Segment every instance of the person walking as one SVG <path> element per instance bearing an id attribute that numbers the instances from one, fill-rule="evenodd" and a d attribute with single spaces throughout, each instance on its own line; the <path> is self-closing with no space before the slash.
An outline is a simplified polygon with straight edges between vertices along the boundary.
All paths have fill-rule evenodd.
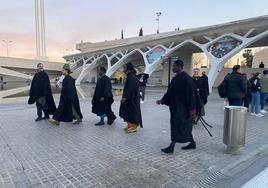
<path id="1" fill-rule="evenodd" d="M 103 67 L 100 68 L 99 76 L 94 93 L 92 100 L 92 112 L 95 114 L 100 117 L 100 121 L 94 125 L 99 126 L 101 126 L 105 124 L 104 122 L 104 118 L 107 117 L 107 124 L 110 125 L 115 121 L 116 117 L 113 112 L 111 107 L 114 101 L 112 91 L 112 86 L 110 78 L 106 75 L 106 69 Z"/>
<path id="2" fill-rule="evenodd" d="M 232 70 L 233 70 L 232 73 L 231 73 L 226 76 L 224 80 L 226 89 L 227 98 L 230 106 L 242 106 L 243 104 L 243 99 L 245 96 L 247 90 L 247 86 L 246 81 L 240 72 L 240 65 L 235 65 Z"/>
<path id="3" fill-rule="evenodd" d="M 196 143 L 192 135 L 192 131 L 193 121 L 195 118 L 196 112 L 196 108 L 197 90 L 195 84 L 193 80 L 187 73 L 183 71 L 184 62 L 180 60 L 173 61 L 172 71 L 176 74 L 172 79 L 167 91 L 162 99 L 157 101 L 157 104 L 161 104 L 169 106 L 170 114 L 171 136 L 171 141 L 170 145 L 166 148 L 161 149 L 162 152 L 170 154 L 174 152 L 174 148 L 176 143 L 189 143 L 188 145 L 182 148 L 183 150 L 196 149 Z"/>
<path id="4" fill-rule="evenodd" d="M 243 103 L 244 107 L 248 108 L 248 112 L 249 110 L 249 105 L 251 100 L 251 96 L 250 83 L 248 79 L 247 80 L 247 75 L 248 74 L 244 73 L 242 74 L 247 83 L 247 90 L 244 98 L 243 99 Z"/>
<path id="5" fill-rule="evenodd" d="M 70 76 L 71 72 L 69 64 L 65 64 L 62 69 L 62 73 L 64 76 L 64 78 L 62 82 L 62 86 L 60 100 L 58 107 L 55 112 L 52 119 L 50 119 L 50 123 L 54 124 L 55 125 L 59 125 L 61 121 L 62 122 L 73 122 L 74 124 L 78 124 L 82 122 L 82 118 L 83 118 L 80 108 L 79 100 L 76 89 L 75 84 L 75 80 Z"/>
<path id="6" fill-rule="evenodd" d="M 138 78 L 136 74 L 136 71 L 131 63 L 128 63 L 126 66 L 125 72 L 127 76 L 124 87 L 121 102 L 119 113 L 120 117 L 126 122 L 127 122 L 127 126 L 125 129 L 127 133 L 132 133 L 136 132 L 139 126 L 142 128 L 142 117 L 140 107 L 140 102 L 139 87 Z"/>
<path id="7" fill-rule="evenodd" d="M 139 91 L 141 99 L 141 103 L 144 103 L 145 98 L 145 94 L 147 82 L 149 77 L 149 74 L 143 73 L 142 73 L 138 75 L 139 81 Z"/>
<path id="8" fill-rule="evenodd" d="M 29 95 L 28 104 L 31 104 L 36 103 L 37 113 L 37 117 L 34 121 L 40 121 L 44 119 L 49 119 L 49 115 L 54 113 L 56 109 L 55 103 L 53 98 L 52 93 L 50 82 L 48 74 L 44 71 L 44 66 L 42 63 L 38 63 L 37 68 L 37 72 L 34 76 L 32 81 L 31 84 Z M 43 112 L 44 113 L 44 117 L 42 117 Z"/>
<path id="9" fill-rule="evenodd" d="M 260 73 L 255 73 L 255 75 L 248 81 L 250 81 L 251 89 L 252 100 L 251 101 L 251 115 L 253 115 L 259 117 L 263 117 L 264 115 L 260 113 L 260 107 L 261 109 L 260 102 L 260 93 L 261 89 L 260 84 Z"/>
<path id="10" fill-rule="evenodd" d="M 268 113 L 267 112 L 264 108 L 267 100 L 268 98 L 268 70 L 264 70 L 263 72 L 263 76 L 260 80 L 261 94 L 260 92 L 261 104 L 261 110 L 260 112 L 264 114 L 264 113 Z"/>

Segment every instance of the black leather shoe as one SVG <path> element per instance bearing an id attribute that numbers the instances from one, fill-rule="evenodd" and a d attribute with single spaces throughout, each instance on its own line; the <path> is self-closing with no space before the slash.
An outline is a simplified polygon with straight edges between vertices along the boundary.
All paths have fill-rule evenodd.
<path id="1" fill-rule="evenodd" d="M 41 117 L 39 117 L 34 120 L 37 122 L 43 120 L 43 118 Z"/>
<path id="2" fill-rule="evenodd" d="M 174 146 L 169 146 L 169 147 L 161 149 L 161 151 L 167 154 L 173 154 L 174 152 Z"/>
<path id="3" fill-rule="evenodd" d="M 196 149 L 196 143 L 193 141 L 191 142 L 186 146 L 182 147 L 183 151 L 184 150 Z"/>
<path id="4" fill-rule="evenodd" d="M 100 126 L 104 125 L 104 122 L 99 122 L 94 125 L 96 126 Z"/>
<path id="5" fill-rule="evenodd" d="M 116 119 L 118 117 L 114 116 L 110 119 L 109 118 L 107 124 L 110 125 L 112 125 Z"/>

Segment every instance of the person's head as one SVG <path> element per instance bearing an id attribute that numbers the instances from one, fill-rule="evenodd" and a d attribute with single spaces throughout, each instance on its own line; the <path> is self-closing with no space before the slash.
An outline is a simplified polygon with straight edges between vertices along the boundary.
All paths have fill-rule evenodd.
<path id="1" fill-rule="evenodd" d="M 258 72 L 254 74 L 254 77 L 256 77 L 260 78 L 261 74 Z"/>
<path id="2" fill-rule="evenodd" d="M 195 68 L 193 71 L 195 77 L 201 76 L 200 75 L 200 69 L 199 68 Z"/>
<path id="3" fill-rule="evenodd" d="M 42 63 L 38 63 L 37 65 L 37 69 L 39 73 L 40 72 L 44 70 L 44 65 Z"/>
<path id="4" fill-rule="evenodd" d="M 240 65 L 236 65 L 232 68 L 233 72 L 240 72 L 240 67 L 241 69 Z"/>
<path id="5" fill-rule="evenodd" d="M 246 81 L 247 79 L 247 75 L 248 74 L 244 73 L 241 75 L 243 76 Z"/>
<path id="6" fill-rule="evenodd" d="M 125 69 L 124 73 L 125 72 L 127 74 L 132 73 L 136 74 L 136 71 L 133 65 L 131 64 L 133 63 L 127 63 Z"/>
<path id="7" fill-rule="evenodd" d="M 64 64 L 64 65 L 62 69 L 62 74 L 65 76 L 70 74 L 71 73 L 70 66 L 69 64 Z"/>
<path id="8" fill-rule="evenodd" d="M 263 73 L 264 77 L 266 75 L 268 75 L 268 70 L 264 70 Z"/>
<path id="9" fill-rule="evenodd" d="M 183 70 L 184 62 L 181 60 L 179 59 L 173 62 L 172 70 L 174 74 L 175 73 L 176 73 Z"/>
<path id="10" fill-rule="evenodd" d="M 102 76 L 106 74 L 106 68 L 102 67 L 100 67 L 99 76 Z"/>

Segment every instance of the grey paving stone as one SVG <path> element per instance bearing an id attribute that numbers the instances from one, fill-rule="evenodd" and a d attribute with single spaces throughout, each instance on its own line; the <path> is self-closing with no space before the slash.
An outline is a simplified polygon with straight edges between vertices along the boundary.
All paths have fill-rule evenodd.
<path id="1" fill-rule="evenodd" d="M 240 154 L 233 156 L 225 154 L 225 147 L 222 143 L 223 125 L 223 101 L 215 95 L 210 96 L 208 105 L 206 109 L 206 120 L 213 125 L 213 135 L 211 139 L 201 125 L 195 125 L 193 131 L 197 144 L 197 149 L 192 151 L 183 151 L 179 148 L 184 144 L 177 144 L 174 155 L 165 155 L 160 152 L 160 148 L 167 146 L 170 142 L 169 131 L 169 113 L 167 107 L 155 105 L 155 100 L 162 96 L 156 93 L 148 93 L 146 102 L 142 106 L 144 129 L 140 129 L 137 133 L 130 135 L 125 134 L 123 130 L 125 124 L 119 117 L 113 126 L 94 127 L 94 123 L 98 121 L 98 117 L 91 113 L 90 99 L 81 101 L 81 107 L 85 118 L 82 125 L 75 125 L 63 123 L 58 127 L 54 127 L 46 121 L 34 122 L 36 112 L 34 107 L 23 104 L 0 104 L 0 187 L 88 187 L 108 188 L 131 187 L 149 187 L 173 188 L 180 187 L 191 187 L 202 178 L 240 159 L 255 149 L 267 143 L 267 125 L 268 116 L 260 118 L 248 116 L 246 147 L 242 149 Z M 118 113 L 120 100 L 117 96 L 113 108 L 117 115 Z"/>

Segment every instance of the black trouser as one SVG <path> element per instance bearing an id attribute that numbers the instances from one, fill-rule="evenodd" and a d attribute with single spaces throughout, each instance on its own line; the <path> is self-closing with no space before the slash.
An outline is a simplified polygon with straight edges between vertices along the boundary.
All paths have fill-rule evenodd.
<path id="1" fill-rule="evenodd" d="M 42 103 L 41 105 L 37 100 L 36 102 L 37 112 L 37 116 L 41 118 L 42 118 L 42 112 L 44 112 L 45 117 L 49 117 L 49 112 L 48 114 L 47 110 L 46 110 L 42 107 Z"/>

